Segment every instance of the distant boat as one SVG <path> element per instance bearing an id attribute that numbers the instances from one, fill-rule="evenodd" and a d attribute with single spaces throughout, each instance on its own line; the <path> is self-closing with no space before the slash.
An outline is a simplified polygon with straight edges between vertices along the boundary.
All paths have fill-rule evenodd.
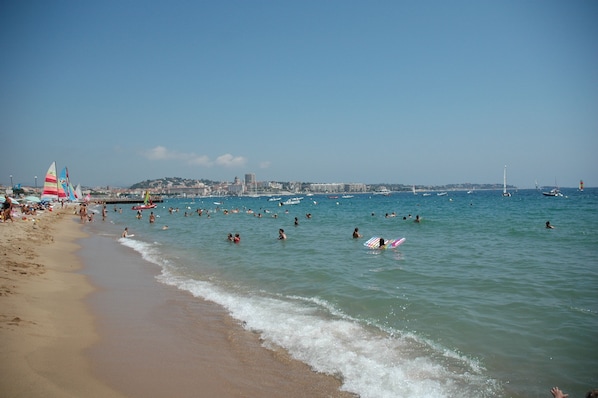
<path id="1" fill-rule="evenodd" d="M 423 196 L 431 196 L 431 193 L 423 193 Z"/>
<path id="2" fill-rule="evenodd" d="M 412 187 L 412 191 L 413 195 L 417 195 L 416 189 L 414 184 Z"/>
<path id="3" fill-rule="evenodd" d="M 543 192 L 541 193 L 545 196 L 550 196 L 554 197 L 559 196 L 563 196 L 563 195 L 558 188 L 553 188 L 553 189 L 547 192 Z"/>
<path id="4" fill-rule="evenodd" d="M 270 201 L 281 201 L 281 197 L 271 197 L 267 200 Z"/>
<path id="5" fill-rule="evenodd" d="M 547 192 L 543 192 L 543 195 L 546 196 L 562 196 L 562 195 L 559 190 L 555 188 Z"/>
<path id="6" fill-rule="evenodd" d="M 302 198 L 290 198 L 283 202 L 281 202 L 280 201 L 279 206 L 286 205 L 296 205 L 301 203 Z"/>
<path id="7" fill-rule="evenodd" d="M 436 194 L 438 195 L 436 196 L 445 196 L 449 194 L 446 192 L 440 192 Z"/>
<path id="8" fill-rule="evenodd" d="M 346 199 L 355 197 L 352 195 L 342 195 L 341 198 Z"/>
<path id="9" fill-rule="evenodd" d="M 385 186 L 380 186 L 374 193 L 374 195 L 377 195 L 390 196 L 391 192 L 391 191 L 386 188 Z"/>
<path id="10" fill-rule="evenodd" d="M 507 191 L 507 174 L 506 169 L 507 171 L 507 167 L 505 164 L 504 168 L 503 185 L 503 197 L 510 197 L 511 195 L 512 194 Z"/>
<path id="11" fill-rule="evenodd" d="M 144 197 L 144 204 L 142 205 L 137 205 L 132 207 L 132 210 L 141 210 L 152 209 L 157 207 L 157 205 L 152 202 L 149 191 L 146 191 Z"/>
<path id="12" fill-rule="evenodd" d="M 555 188 L 554 188 L 547 192 L 545 191 L 541 193 L 545 196 L 557 197 L 558 196 L 563 196 L 563 195 L 560 191 L 555 179 Z"/>

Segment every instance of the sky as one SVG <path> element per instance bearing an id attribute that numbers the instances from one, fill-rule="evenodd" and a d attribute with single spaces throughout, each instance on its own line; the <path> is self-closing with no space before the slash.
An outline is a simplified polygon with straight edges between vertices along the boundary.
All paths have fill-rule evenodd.
<path id="1" fill-rule="evenodd" d="M 340 182 L 439 185 L 455 183 L 502 183 L 505 164 L 509 183 L 523 189 L 541 185 L 576 186 L 581 178 L 587 187 L 598 186 L 598 2 L 591 0 L 356 1 L 350 0 L 261 1 L 43 0 L 20 1 L 0 0 L 0 184 L 13 184 L 41 185 L 48 166 L 55 160 L 59 170 L 67 165 L 72 183 L 84 186 L 128 186 L 147 179 L 175 177 L 229 181 L 253 172 L 258 181 Z"/>

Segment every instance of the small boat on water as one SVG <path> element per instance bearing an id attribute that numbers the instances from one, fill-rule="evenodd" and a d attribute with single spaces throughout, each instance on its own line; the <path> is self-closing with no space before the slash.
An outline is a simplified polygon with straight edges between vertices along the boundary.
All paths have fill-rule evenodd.
<path id="1" fill-rule="evenodd" d="M 505 164 L 504 168 L 503 187 L 503 192 L 502 196 L 505 197 L 510 197 L 511 195 L 511 193 L 507 191 L 507 178 L 506 171 L 507 167 Z"/>
<path id="2" fill-rule="evenodd" d="M 157 205 L 153 203 L 150 196 L 149 191 L 146 191 L 144 197 L 144 204 L 142 205 L 137 205 L 132 207 L 132 210 L 143 210 L 152 209 L 157 207 Z"/>
<path id="3" fill-rule="evenodd" d="M 545 196 L 550 196 L 554 197 L 559 196 L 563 196 L 563 195 L 558 188 L 553 188 L 553 189 L 547 192 L 545 191 L 541 193 Z"/>
<path id="4" fill-rule="evenodd" d="M 555 188 L 554 188 L 549 191 L 548 192 L 544 191 L 541 193 L 545 196 L 548 196 L 552 197 L 563 196 L 563 194 L 561 193 L 557 183 L 555 182 Z"/>
<path id="5" fill-rule="evenodd" d="M 279 206 L 288 205 L 296 205 L 301 203 L 301 200 L 304 198 L 300 198 L 296 197 L 297 198 L 292 198 L 285 200 L 287 201 L 281 202 L 280 201 Z"/>
<path id="6" fill-rule="evenodd" d="M 375 192 L 374 190 L 374 195 L 378 195 L 389 196 L 391 195 L 391 191 L 386 188 L 385 186 L 380 186 Z"/>

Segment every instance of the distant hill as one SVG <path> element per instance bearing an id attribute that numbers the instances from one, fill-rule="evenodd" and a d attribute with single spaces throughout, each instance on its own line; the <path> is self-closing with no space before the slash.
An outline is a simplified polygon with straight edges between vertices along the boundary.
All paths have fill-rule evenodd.
<path id="1" fill-rule="evenodd" d="M 133 190 L 138 189 L 160 189 L 170 187 L 194 187 L 201 183 L 208 185 L 212 185 L 220 183 L 215 181 L 204 179 L 189 179 L 177 177 L 165 177 L 158 179 L 151 180 L 147 180 L 140 182 L 136 183 L 128 188 Z"/>
<path id="2" fill-rule="evenodd" d="M 189 188 L 196 187 L 202 183 L 208 186 L 213 186 L 222 183 L 221 181 L 216 181 L 205 179 L 191 179 L 176 177 L 166 177 L 158 179 L 142 181 L 130 186 L 130 189 L 137 190 L 149 189 L 155 191 L 170 188 L 181 188 L 185 187 Z M 450 184 L 438 186 L 428 185 L 416 185 L 416 191 L 442 191 L 479 189 L 480 190 L 491 190 L 502 189 L 502 184 L 497 183 L 493 184 L 461 183 L 457 184 Z M 412 190 L 412 185 L 396 183 L 384 183 L 380 184 L 367 184 L 369 191 L 373 191 L 383 186 L 392 191 L 396 192 Z M 309 182 L 303 182 L 300 190 L 305 190 L 309 189 Z M 287 185 L 295 183 L 283 182 L 278 182 L 287 189 Z M 508 184 L 507 188 L 511 190 L 516 188 Z"/>

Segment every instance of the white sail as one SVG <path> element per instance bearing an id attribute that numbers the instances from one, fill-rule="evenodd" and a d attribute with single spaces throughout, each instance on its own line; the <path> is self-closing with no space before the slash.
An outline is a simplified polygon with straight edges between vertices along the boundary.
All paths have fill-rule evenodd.
<path id="1" fill-rule="evenodd" d="M 507 191 L 507 167 L 505 164 L 504 168 L 503 187 L 503 196 L 507 197 L 512 195 L 508 192 Z"/>

